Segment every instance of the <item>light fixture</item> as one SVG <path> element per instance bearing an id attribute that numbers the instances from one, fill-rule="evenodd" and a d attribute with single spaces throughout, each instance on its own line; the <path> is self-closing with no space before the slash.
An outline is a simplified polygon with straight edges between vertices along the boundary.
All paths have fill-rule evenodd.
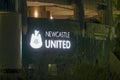
<path id="1" fill-rule="evenodd" d="M 37 18 L 38 18 L 39 15 L 37 10 L 35 10 L 34 13 L 34 17 Z"/>

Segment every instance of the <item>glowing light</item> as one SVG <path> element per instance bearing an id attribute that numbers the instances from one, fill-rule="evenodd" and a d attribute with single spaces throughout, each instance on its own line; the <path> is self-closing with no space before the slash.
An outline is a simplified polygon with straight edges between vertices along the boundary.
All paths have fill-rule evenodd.
<path id="1" fill-rule="evenodd" d="M 39 15 L 37 10 L 35 10 L 34 15 L 35 18 L 38 18 Z"/>
<path id="2" fill-rule="evenodd" d="M 53 20 L 52 12 L 50 10 L 50 19 Z"/>
<path id="3" fill-rule="evenodd" d="M 50 19 L 53 20 L 53 16 L 50 16 Z"/>
<path id="4" fill-rule="evenodd" d="M 39 35 L 39 31 L 35 30 L 31 37 L 30 44 L 31 47 L 37 49 L 42 47 L 43 43 L 42 42 L 42 38 L 40 34 Z"/>

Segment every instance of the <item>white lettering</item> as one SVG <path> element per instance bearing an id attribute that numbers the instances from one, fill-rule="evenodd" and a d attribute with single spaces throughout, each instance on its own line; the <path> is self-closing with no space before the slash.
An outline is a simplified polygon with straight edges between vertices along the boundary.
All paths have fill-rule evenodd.
<path id="1" fill-rule="evenodd" d="M 46 31 L 45 34 L 46 37 L 55 37 L 59 38 L 57 37 L 66 38 L 70 38 L 70 32 L 64 32 L 54 31 L 56 32 L 50 31 Z"/>
<path id="2" fill-rule="evenodd" d="M 48 32 L 46 32 L 45 36 L 51 37 L 50 31 Z"/>
<path id="3" fill-rule="evenodd" d="M 56 48 L 56 42 L 52 40 L 51 43 L 51 48 Z"/>
<path id="4" fill-rule="evenodd" d="M 70 41 L 66 41 L 66 47 L 68 50 L 71 46 L 71 45 Z"/>
<path id="5" fill-rule="evenodd" d="M 71 44 L 69 40 L 45 40 L 45 47 L 48 48 L 54 48 L 65 49 L 69 49 L 71 46 Z"/>
<path id="6" fill-rule="evenodd" d="M 49 41 L 45 40 L 45 46 L 46 48 L 50 48 L 50 43 L 49 45 L 50 41 L 48 40 Z"/>

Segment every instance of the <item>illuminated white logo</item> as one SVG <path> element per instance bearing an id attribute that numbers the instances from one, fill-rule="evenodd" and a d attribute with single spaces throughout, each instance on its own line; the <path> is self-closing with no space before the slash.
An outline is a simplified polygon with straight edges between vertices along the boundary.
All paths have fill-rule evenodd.
<path id="1" fill-rule="evenodd" d="M 30 44 L 31 47 L 36 49 L 41 48 L 43 44 L 42 41 L 41 34 L 39 34 L 39 31 L 35 30 L 31 37 Z"/>

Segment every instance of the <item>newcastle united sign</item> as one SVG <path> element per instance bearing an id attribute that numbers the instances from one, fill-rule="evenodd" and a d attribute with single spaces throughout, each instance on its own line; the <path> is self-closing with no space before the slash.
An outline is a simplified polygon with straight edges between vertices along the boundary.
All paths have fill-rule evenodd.
<path id="1" fill-rule="evenodd" d="M 56 49 L 65 49 L 63 50 L 67 49 L 70 49 L 71 48 L 71 44 L 70 37 L 71 36 L 70 32 L 55 31 L 44 31 L 44 34 L 43 34 L 38 30 L 34 30 L 34 33 L 31 34 L 30 42 L 30 46 L 35 49 L 38 49 L 42 47 L 43 46 L 47 49 L 53 48 Z"/>

